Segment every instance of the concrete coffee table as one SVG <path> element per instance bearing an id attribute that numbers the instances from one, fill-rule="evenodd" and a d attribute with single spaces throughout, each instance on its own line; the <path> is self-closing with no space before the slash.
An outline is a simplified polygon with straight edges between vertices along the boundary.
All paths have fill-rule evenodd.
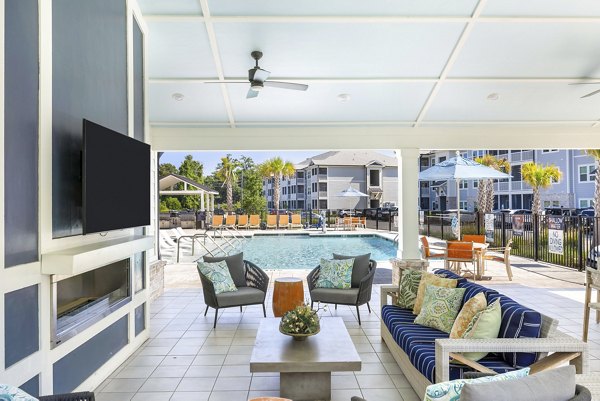
<path id="1" fill-rule="evenodd" d="M 361 360 L 346 328 L 342 319 L 338 317 L 327 317 L 320 320 L 321 332 L 302 341 L 294 341 L 292 337 L 284 335 L 279 332 L 280 318 L 270 318 L 262 319 L 257 335 L 256 341 L 250 361 L 250 372 L 280 372 L 280 396 L 298 401 L 305 400 L 331 400 L 331 371 L 357 371 L 361 369 Z"/>

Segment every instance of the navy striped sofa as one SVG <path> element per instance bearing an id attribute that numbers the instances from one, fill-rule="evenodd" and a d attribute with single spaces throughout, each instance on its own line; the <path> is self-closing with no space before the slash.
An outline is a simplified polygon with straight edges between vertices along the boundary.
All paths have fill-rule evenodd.
<path id="1" fill-rule="evenodd" d="M 382 296 L 381 327 L 382 337 L 405 375 L 417 393 L 422 396 L 428 384 L 463 377 L 463 373 L 473 369 L 458 363 L 451 363 L 449 352 L 490 351 L 490 354 L 477 363 L 484 368 L 502 373 L 530 366 L 550 352 L 564 350 L 552 346 L 557 340 L 549 341 L 558 333 L 556 329 L 558 322 L 518 303 L 494 290 L 469 281 L 449 271 L 441 269 L 433 273 L 446 277 L 459 279 L 457 287 L 466 289 L 462 304 L 482 291 L 490 303 L 499 298 L 502 310 L 502 319 L 499 337 L 504 340 L 480 340 L 448 339 L 450 334 L 413 323 L 416 317 L 411 311 L 392 304 L 386 304 L 398 287 L 381 287 Z M 566 342 L 566 350 L 573 354 L 571 360 L 579 370 L 583 370 L 587 354 L 581 351 L 586 347 L 581 341 L 565 335 L 558 337 Z"/>

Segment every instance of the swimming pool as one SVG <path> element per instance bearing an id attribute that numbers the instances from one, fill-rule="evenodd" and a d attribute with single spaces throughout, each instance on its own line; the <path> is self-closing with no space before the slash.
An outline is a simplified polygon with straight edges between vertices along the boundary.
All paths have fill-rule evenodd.
<path id="1" fill-rule="evenodd" d="M 317 266 L 322 258 L 331 259 L 334 253 L 345 255 L 358 255 L 371 253 L 371 259 L 381 261 L 396 257 L 396 245 L 391 241 L 375 235 L 347 236 L 274 235 L 257 235 L 243 244 L 244 259 L 249 260 L 264 269 L 311 269 Z"/>

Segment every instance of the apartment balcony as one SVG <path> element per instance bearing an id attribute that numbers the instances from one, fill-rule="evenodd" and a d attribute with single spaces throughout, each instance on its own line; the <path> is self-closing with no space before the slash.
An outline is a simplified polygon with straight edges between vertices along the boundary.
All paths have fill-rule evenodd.
<path id="1" fill-rule="evenodd" d="M 296 199 L 299 200 L 303 200 L 305 199 L 305 195 L 303 193 L 300 193 L 296 194 Z"/>
<path id="2" fill-rule="evenodd" d="M 318 180 L 321 181 L 326 181 L 327 179 L 327 174 L 318 174 Z"/>
<path id="3" fill-rule="evenodd" d="M 501 181 L 503 182 L 499 182 L 495 183 L 495 191 L 499 192 L 508 191 L 509 189 L 509 182 L 507 181 Z"/>
<path id="4" fill-rule="evenodd" d="M 326 191 L 319 191 L 318 194 L 319 198 L 327 198 L 328 194 L 328 192 Z"/>

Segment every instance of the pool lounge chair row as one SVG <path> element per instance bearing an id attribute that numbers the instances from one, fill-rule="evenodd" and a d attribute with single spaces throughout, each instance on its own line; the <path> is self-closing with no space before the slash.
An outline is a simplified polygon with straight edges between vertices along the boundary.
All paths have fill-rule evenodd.
<path id="1" fill-rule="evenodd" d="M 223 216 L 221 215 L 214 215 L 211 222 L 209 229 L 260 229 L 261 227 L 261 220 L 259 215 L 238 215 L 240 216 L 232 215 Z M 285 215 L 279 215 L 279 222 L 276 215 L 267 215 L 266 226 L 267 229 L 284 228 L 303 228 L 300 214 L 295 214 L 291 216 L 291 223 L 287 214 Z"/>

